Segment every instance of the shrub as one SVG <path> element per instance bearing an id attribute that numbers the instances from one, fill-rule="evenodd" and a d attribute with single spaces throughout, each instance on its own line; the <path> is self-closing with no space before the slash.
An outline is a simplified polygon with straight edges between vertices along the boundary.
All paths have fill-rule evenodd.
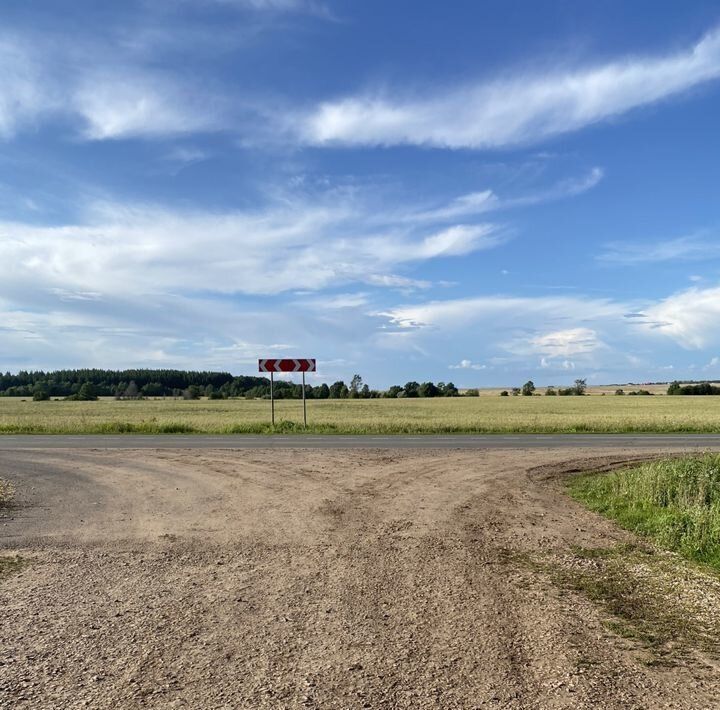
<path id="1" fill-rule="evenodd" d="M 73 401 L 96 401 L 98 398 L 96 394 L 94 386 L 89 382 L 85 382 L 80 388 L 78 392 L 70 396 L 66 397 L 66 400 Z"/>
<path id="2" fill-rule="evenodd" d="M 447 382 L 449 383 L 443 384 L 440 388 L 442 396 L 449 397 L 455 397 L 459 395 L 459 392 L 456 386 L 451 382 Z"/>
<path id="3" fill-rule="evenodd" d="M 465 391 L 465 396 L 470 397 L 478 397 L 479 395 L 479 390 L 476 388 L 472 388 Z"/>
<path id="4" fill-rule="evenodd" d="M 509 396 L 509 392 L 506 390 L 504 390 L 500 392 L 500 396 L 506 397 Z"/>
<path id="5" fill-rule="evenodd" d="M 50 393 L 48 387 L 43 383 L 37 383 L 33 389 L 33 401 L 46 401 L 50 399 Z"/>
<path id="6" fill-rule="evenodd" d="M 192 385 L 183 391 L 183 398 L 187 400 L 196 400 L 200 398 L 202 391 L 200 387 L 196 385 Z"/>

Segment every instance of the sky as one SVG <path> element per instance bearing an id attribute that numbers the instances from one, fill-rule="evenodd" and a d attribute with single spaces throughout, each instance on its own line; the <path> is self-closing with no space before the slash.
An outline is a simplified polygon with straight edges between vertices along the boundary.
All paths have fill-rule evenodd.
<path id="1" fill-rule="evenodd" d="M 0 47 L 0 370 L 79 367 L 212 369 L 254 375 L 259 357 L 316 357 L 319 369 L 311 381 L 348 380 L 357 372 L 374 388 L 414 380 L 452 381 L 461 387 L 565 384 L 582 377 L 592 384 L 720 377 L 720 10 L 716 1 L 684 3 L 656 0 L 585 2 L 378 0 L 133 0 L 110 4 L 86 0 L 28 0 L 3 4 Z"/>

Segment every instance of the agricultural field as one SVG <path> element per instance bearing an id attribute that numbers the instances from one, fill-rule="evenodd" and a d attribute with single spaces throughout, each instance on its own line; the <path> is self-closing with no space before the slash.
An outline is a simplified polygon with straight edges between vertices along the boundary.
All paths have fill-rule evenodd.
<path id="1" fill-rule="evenodd" d="M 618 397 L 610 396 L 560 397 L 480 397 L 464 398 L 341 400 L 308 400 L 308 433 L 384 434 L 475 433 L 589 433 L 675 432 L 708 433 L 720 431 L 720 397 L 693 396 Z M 107 399 L 91 402 L 54 401 L 36 402 L 14 398 L 0 398 L 0 434 L 49 433 L 270 433 L 270 403 L 266 400 L 202 400 L 192 401 L 165 399 L 130 401 Z M 297 400 L 276 401 L 276 432 L 302 432 L 302 402 Z"/>

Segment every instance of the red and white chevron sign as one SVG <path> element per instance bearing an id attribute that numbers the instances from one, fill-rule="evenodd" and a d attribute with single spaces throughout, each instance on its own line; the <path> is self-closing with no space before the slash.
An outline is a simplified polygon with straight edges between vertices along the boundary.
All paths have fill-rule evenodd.
<path id="1" fill-rule="evenodd" d="M 283 373 L 306 372 L 312 372 L 316 371 L 316 360 L 307 358 L 302 359 L 259 359 L 258 363 L 260 372 L 278 372 Z"/>

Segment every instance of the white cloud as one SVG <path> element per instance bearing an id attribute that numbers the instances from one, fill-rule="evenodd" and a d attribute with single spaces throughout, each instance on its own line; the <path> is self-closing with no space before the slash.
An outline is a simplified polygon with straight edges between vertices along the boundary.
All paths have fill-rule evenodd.
<path id="1" fill-rule="evenodd" d="M 531 142 L 575 130 L 673 96 L 720 76 L 720 31 L 713 31 L 685 51 L 652 57 L 632 57 L 572 71 L 548 69 L 534 75 L 507 76 L 440 90 L 423 87 L 413 95 L 399 91 L 353 96 L 323 103 L 301 118 L 301 139 L 310 144 L 372 145 L 376 146 L 408 144 L 455 148 L 490 148 Z"/>
<path id="2" fill-rule="evenodd" d="M 176 135 L 221 129 L 228 122 L 219 101 L 209 97 L 199 87 L 188 84 L 184 85 L 169 77 L 149 74 L 133 75 L 128 69 L 99 72 L 82 78 L 72 96 L 71 110 L 78 114 L 86 124 L 82 134 L 89 140 L 101 140 L 134 137 L 146 137 Z"/>
<path id="3" fill-rule="evenodd" d="M 329 9 L 324 3 L 316 2 L 312 0 L 185 0 L 183 2 L 207 5 L 223 5 L 236 8 L 261 12 L 294 12 L 305 13 L 330 18 L 331 14 Z"/>
<path id="4" fill-rule="evenodd" d="M 645 310 L 646 320 L 640 322 L 641 327 L 652 332 L 670 337 L 685 349 L 700 349 L 716 343 L 720 343 L 720 287 L 704 289 L 693 288 L 671 295 Z"/>
<path id="5" fill-rule="evenodd" d="M 507 328 L 515 326 L 527 327 L 533 323 L 538 329 L 542 324 L 567 320 L 583 321 L 591 313 L 593 319 L 601 320 L 606 319 L 619 320 L 628 309 L 628 305 L 605 299 L 596 299 L 557 297 L 521 297 L 484 296 L 431 302 L 396 307 L 377 315 L 387 319 L 389 324 L 400 329 L 417 330 L 429 329 L 444 331 L 492 322 Z"/>
<path id="6" fill-rule="evenodd" d="M 106 296 L 98 303 L 58 299 L 46 293 L 29 291 L 20 307 L 0 297 L 0 338 L 5 362 L 18 368 L 74 367 L 102 363 L 108 367 L 155 366 L 229 368 L 235 371 L 241 366 L 255 366 L 258 355 L 282 353 L 293 349 L 307 338 L 309 320 L 304 312 L 287 307 L 282 310 L 219 301 L 157 294 L 151 299 L 129 293 Z M 288 340 L 280 344 L 266 338 L 269 332 L 282 332 Z M 352 330 L 341 330 L 345 343 L 352 340 Z M 326 346 L 331 347 L 333 338 L 329 337 Z"/>
<path id="7" fill-rule="evenodd" d="M 557 370 L 564 370 L 566 371 L 575 369 L 576 365 L 574 361 L 567 360 L 559 361 L 553 360 L 543 356 L 540 361 L 540 366 L 542 369 Z"/>
<path id="8" fill-rule="evenodd" d="M 299 289 L 315 290 L 353 282 L 407 289 L 428 286 L 426 282 L 395 274 L 396 268 L 441 257 L 455 257 L 499 245 L 503 240 L 493 225 L 458 225 L 427 234 L 405 225 L 392 225 L 379 230 L 364 224 L 369 206 L 352 198 L 329 194 L 314 202 L 281 200 L 259 211 L 218 213 L 170 211 L 156 206 L 94 203 L 79 224 L 47 227 L 8 222 L 0 223 L 0 259 L 15 266 L 0 285 L 0 293 L 27 283 L 65 293 L 154 293 L 204 291 L 220 293 L 270 294 Z"/>
<path id="9" fill-rule="evenodd" d="M 496 234 L 497 228 L 493 225 L 486 224 L 484 225 L 457 225 L 443 230 L 425 238 L 416 250 L 416 256 L 409 258 L 416 258 L 427 259 L 442 256 L 462 256 L 483 249 L 491 248 L 503 243 L 504 239 L 501 235 Z"/>
<path id="10" fill-rule="evenodd" d="M 362 278 L 364 282 L 371 285 L 399 289 L 397 290 L 405 291 L 417 289 L 425 289 L 429 288 L 433 285 L 430 281 L 419 279 L 414 279 L 394 274 L 370 274 Z"/>
<path id="11" fill-rule="evenodd" d="M 601 261 L 629 265 L 644 263 L 655 263 L 667 261 L 702 261 L 708 259 L 720 257 L 720 243 L 716 240 L 705 239 L 698 235 L 694 235 L 652 243 L 641 243 L 613 242 L 606 245 L 605 251 L 596 258 Z M 697 280 L 697 276 L 690 279 Z"/>
<path id="12" fill-rule="evenodd" d="M 531 347 L 537 352 L 550 357 L 564 357 L 588 353 L 593 351 L 602 346 L 595 331 L 589 328 L 579 327 L 565 330 L 554 331 L 533 337 L 530 341 Z"/>
<path id="13" fill-rule="evenodd" d="M 358 293 L 348 293 L 315 297 L 310 299 L 305 299 L 298 301 L 298 304 L 304 307 L 310 307 L 320 311 L 324 311 L 357 309 L 366 306 L 369 302 L 368 294 L 360 292 Z"/>
<path id="14" fill-rule="evenodd" d="M 720 287 L 704 289 L 693 288 L 656 301 L 646 301 L 641 311 L 636 303 L 581 297 L 520 297 L 488 296 L 402 305 L 376 313 L 375 317 L 383 319 L 387 339 L 403 333 L 406 345 L 442 340 L 444 344 L 453 343 L 457 337 L 474 338 L 519 360 L 540 356 L 540 368 L 569 369 L 603 363 L 640 363 L 632 353 L 632 343 L 646 351 L 649 338 L 661 337 L 688 349 L 702 349 L 720 344 Z"/>
<path id="15" fill-rule="evenodd" d="M 534 193 L 510 198 L 500 198 L 491 189 L 466 194 L 456 198 L 448 204 L 434 209 L 411 213 L 405 218 L 409 221 L 433 221 L 455 219 L 472 216 L 505 209 L 529 206 L 577 195 L 589 190 L 599 184 L 603 177 L 603 170 L 595 166 L 588 174 L 580 178 L 566 179 L 549 188 L 539 190 Z"/>
<path id="16" fill-rule="evenodd" d="M 463 359 L 457 364 L 449 366 L 449 369 L 460 370 L 483 370 L 487 369 L 487 365 L 483 364 L 475 363 L 468 359 Z"/>
<path id="17" fill-rule="evenodd" d="M 398 306 L 374 315 L 384 320 L 379 341 L 382 346 L 411 348 L 418 345 L 431 349 L 441 343 L 439 352 L 446 357 L 471 346 L 481 353 L 483 360 L 506 370 L 514 365 L 527 369 L 534 361 L 539 369 L 563 371 L 579 368 L 590 369 L 610 365 L 625 366 L 629 343 L 643 341 L 647 335 L 634 329 L 633 323 L 623 317 L 631 305 L 617 301 L 584 297 L 515 297 L 496 295 Z M 481 369 L 468 359 L 462 358 L 453 369 Z"/>
<path id="18" fill-rule="evenodd" d="M 133 137 L 152 137 L 224 130 L 237 118 L 237 107 L 231 119 L 226 100 L 210 92 L 197 81 L 121 63 L 112 64 L 104 58 L 96 58 L 94 51 L 87 48 L 80 51 L 37 36 L 12 37 L 0 35 L 0 137 L 8 139 L 26 127 L 57 117 L 78 119 L 80 136 L 90 140 L 100 140 Z"/>

